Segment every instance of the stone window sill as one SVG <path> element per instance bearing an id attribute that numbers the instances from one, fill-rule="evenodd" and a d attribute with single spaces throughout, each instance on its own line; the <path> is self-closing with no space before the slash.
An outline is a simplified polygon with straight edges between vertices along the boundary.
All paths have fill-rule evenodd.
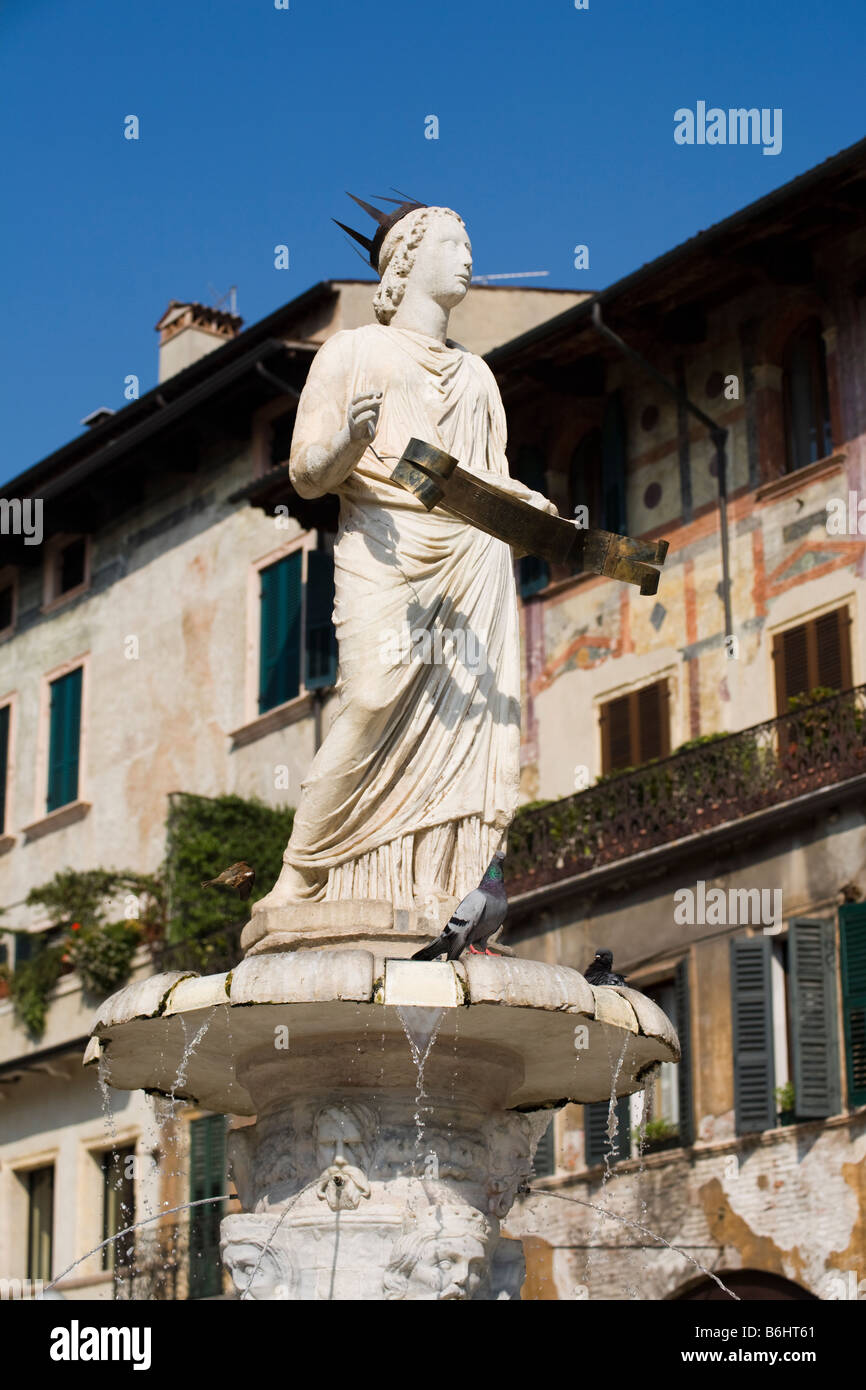
<path id="1" fill-rule="evenodd" d="M 16 836 L 5 834 L 0 836 L 0 855 L 3 855 L 12 849 L 16 842 Z"/>
<path id="2" fill-rule="evenodd" d="M 826 476 L 830 476 L 843 466 L 847 455 L 843 452 L 838 452 L 804 467 L 763 484 L 756 489 L 755 497 L 759 501 L 774 499 L 797 491 Z"/>
<path id="3" fill-rule="evenodd" d="M 81 820 L 90 812 L 91 803 L 79 800 L 68 804 L 55 810 L 39 820 L 24 828 L 24 834 L 28 842 L 37 839 Z"/>
<path id="4" fill-rule="evenodd" d="M 230 733 L 233 748 L 245 746 L 276 731 L 308 716 L 313 709 L 316 692 L 305 691 L 293 699 L 268 711 Z"/>

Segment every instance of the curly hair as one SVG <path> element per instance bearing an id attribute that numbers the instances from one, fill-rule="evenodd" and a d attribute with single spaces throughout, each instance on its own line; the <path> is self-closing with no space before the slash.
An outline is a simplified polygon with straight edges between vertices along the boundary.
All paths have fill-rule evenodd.
<path id="1" fill-rule="evenodd" d="M 454 218 L 465 228 L 465 224 L 458 214 L 451 209 L 440 207 L 424 207 L 408 214 L 395 224 L 384 240 L 380 251 L 378 267 L 381 281 L 373 300 L 374 311 L 378 322 L 388 325 L 403 298 L 407 282 L 415 261 L 417 250 L 431 222 L 437 214 L 445 214 Z"/>

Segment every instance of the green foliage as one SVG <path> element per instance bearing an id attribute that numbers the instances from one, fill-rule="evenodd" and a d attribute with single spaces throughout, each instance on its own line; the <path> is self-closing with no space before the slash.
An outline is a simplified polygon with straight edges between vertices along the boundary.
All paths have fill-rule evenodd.
<path id="1" fill-rule="evenodd" d="M 173 968 L 207 968 L 220 951 L 220 936 L 224 946 L 247 920 L 252 903 L 270 891 L 282 868 L 282 856 L 291 833 L 294 810 L 288 807 L 274 808 L 257 799 L 248 800 L 235 795 L 210 798 L 180 792 L 171 796 L 167 830 L 166 878 L 169 906 L 166 937 L 169 944 L 186 948 L 170 962 Z M 240 901 L 236 892 L 218 886 L 202 889 L 202 881 L 214 877 L 239 859 L 248 862 L 256 871 L 256 884 L 249 901 Z"/>
<path id="2" fill-rule="evenodd" d="M 46 940 L 43 933 L 35 941 L 31 958 L 18 965 L 10 977 L 10 992 L 16 1016 L 34 1037 L 39 1038 L 44 1031 L 48 999 L 61 974 L 65 951 L 62 943 Z"/>
<path id="3" fill-rule="evenodd" d="M 679 1131 L 677 1127 L 665 1119 L 660 1117 L 652 1119 L 647 1122 L 643 1136 L 643 1140 L 645 1147 L 664 1143 L 679 1138 Z M 637 1127 L 633 1132 L 633 1136 L 636 1142 L 641 1143 L 641 1129 Z"/>
<path id="4" fill-rule="evenodd" d="M 795 1091 L 793 1082 L 789 1081 L 783 1085 L 775 1088 L 775 1094 L 777 1110 L 780 1113 L 789 1113 L 794 1111 L 795 1107 Z"/>
<path id="5" fill-rule="evenodd" d="M 68 944 L 68 955 L 86 990 L 92 994 L 102 997 L 109 995 L 128 977 L 134 955 L 141 939 L 140 925 L 134 919 L 81 928 Z"/>

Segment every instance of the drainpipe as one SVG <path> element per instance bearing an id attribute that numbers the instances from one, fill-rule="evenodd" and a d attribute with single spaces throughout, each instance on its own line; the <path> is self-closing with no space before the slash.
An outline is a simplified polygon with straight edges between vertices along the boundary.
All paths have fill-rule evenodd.
<path id="1" fill-rule="evenodd" d="M 722 591 L 724 607 L 726 640 L 733 636 L 728 520 L 727 513 L 727 467 L 726 446 L 728 431 L 706 414 L 682 391 L 604 323 L 600 305 L 597 301 L 592 308 L 592 321 L 599 333 L 615 346 L 621 354 L 637 364 L 679 401 L 707 428 L 716 450 L 719 505 L 722 576 Z M 733 654 L 728 646 L 728 655 Z"/>

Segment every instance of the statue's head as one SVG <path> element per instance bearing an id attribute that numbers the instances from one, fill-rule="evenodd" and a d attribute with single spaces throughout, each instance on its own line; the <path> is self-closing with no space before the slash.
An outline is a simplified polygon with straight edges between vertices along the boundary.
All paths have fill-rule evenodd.
<path id="1" fill-rule="evenodd" d="M 389 231 L 382 244 L 377 262 L 381 281 L 373 301 L 376 316 L 380 323 L 389 324 L 403 298 L 410 278 L 413 286 L 449 311 L 460 303 L 468 291 L 472 269 L 471 244 L 462 219 L 452 210 L 440 207 L 422 207 L 406 214 Z"/>
<path id="2" fill-rule="evenodd" d="M 395 1242 L 384 1277 L 383 1288 L 385 1300 L 473 1300 L 486 1284 L 488 1254 L 493 1234 L 491 1224 L 476 1210 L 469 1208 L 434 1207 L 423 1213 Z"/>

